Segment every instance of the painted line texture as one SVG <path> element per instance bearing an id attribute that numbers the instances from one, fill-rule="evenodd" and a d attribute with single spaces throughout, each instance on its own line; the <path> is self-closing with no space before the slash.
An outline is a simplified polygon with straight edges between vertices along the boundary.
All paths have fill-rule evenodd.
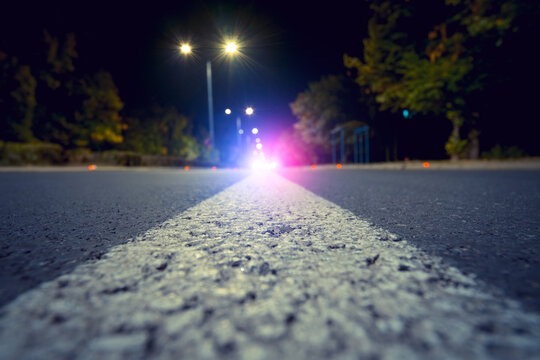
<path id="1" fill-rule="evenodd" d="M 522 310 L 518 303 L 508 300 L 456 269 L 410 245 L 404 240 L 357 217 L 353 214 L 272 173 L 261 173 L 247 178 L 125 244 L 116 246 L 100 259 L 80 266 L 73 271 L 22 295 L 0 310 L 0 358 L 5 359 L 322 359 L 531 359 L 540 356 L 540 316 Z"/>

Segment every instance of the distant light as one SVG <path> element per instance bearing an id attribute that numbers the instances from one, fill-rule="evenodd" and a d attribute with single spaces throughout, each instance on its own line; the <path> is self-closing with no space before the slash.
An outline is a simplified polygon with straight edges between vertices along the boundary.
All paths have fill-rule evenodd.
<path id="1" fill-rule="evenodd" d="M 231 109 L 227 108 L 225 111 L 226 114 L 229 115 L 231 114 Z"/>
<path id="2" fill-rule="evenodd" d="M 261 141 L 261 139 L 260 138 L 256 138 L 256 143 L 260 143 Z"/>
<path id="3" fill-rule="evenodd" d="M 181 44 L 180 49 L 183 54 L 187 54 L 191 53 L 191 46 L 189 44 L 185 43 L 183 44 Z"/>
<path id="4" fill-rule="evenodd" d="M 226 45 L 225 50 L 227 53 L 232 54 L 236 53 L 238 49 L 238 47 L 236 43 L 232 42 L 228 42 Z"/>
<path id="5" fill-rule="evenodd" d="M 340 163 L 339 163 L 335 166 L 339 169 L 343 168 L 342 167 L 342 164 Z"/>
<path id="6" fill-rule="evenodd" d="M 258 154 L 257 150 L 254 150 L 253 153 L 254 156 L 257 156 Z"/>
<path id="7" fill-rule="evenodd" d="M 254 134 L 254 135 L 258 133 L 260 131 L 256 128 L 253 128 L 252 130 L 252 134 Z"/>
<path id="8" fill-rule="evenodd" d="M 315 170 L 317 166 L 315 165 L 317 164 L 313 164 L 312 163 L 311 168 Z"/>
<path id="9" fill-rule="evenodd" d="M 430 167 L 430 163 L 428 162 L 424 162 L 423 165 L 425 168 L 429 168 Z"/>
<path id="10" fill-rule="evenodd" d="M 275 160 L 271 161 L 270 162 L 265 159 L 261 158 L 255 158 L 251 163 L 251 168 L 254 170 L 270 170 L 278 168 L 280 166 L 279 162 Z"/>
<path id="11" fill-rule="evenodd" d="M 216 171 L 217 167 L 216 166 L 212 166 L 211 170 L 212 168 L 212 171 Z"/>
<path id="12" fill-rule="evenodd" d="M 185 171 L 189 171 L 189 166 L 186 165 L 184 168 Z"/>
<path id="13" fill-rule="evenodd" d="M 405 108 L 402 112 L 404 118 L 408 118 L 409 116 L 409 111 L 406 109 Z"/>
<path id="14" fill-rule="evenodd" d="M 261 151 L 259 154 L 260 157 L 264 158 L 265 157 L 265 153 Z"/>
<path id="15" fill-rule="evenodd" d="M 97 166 L 93 164 L 92 164 L 88 166 L 88 170 L 91 171 L 92 171 L 96 170 Z"/>
<path id="16" fill-rule="evenodd" d="M 260 150 L 261 150 L 263 146 L 262 143 L 257 143 L 256 146 L 257 149 Z"/>
<path id="17" fill-rule="evenodd" d="M 245 110 L 246 115 L 252 115 L 254 113 L 254 109 L 251 107 L 247 107 Z"/>
<path id="18" fill-rule="evenodd" d="M 241 135 L 245 132 L 244 131 L 243 129 L 239 129 L 238 133 Z"/>

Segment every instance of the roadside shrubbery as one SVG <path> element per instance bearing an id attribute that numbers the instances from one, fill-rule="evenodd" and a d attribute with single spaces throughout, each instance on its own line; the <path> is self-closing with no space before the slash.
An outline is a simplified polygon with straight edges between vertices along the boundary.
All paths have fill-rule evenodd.
<path id="1" fill-rule="evenodd" d="M 183 166 L 194 162 L 179 156 L 147 155 L 129 151 L 112 150 L 101 152 L 92 152 L 86 148 L 81 148 L 64 150 L 60 145 L 49 143 L 24 143 L 6 142 L 0 141 L 0 165 L 9 166 L 32 165 L 80 165 L 95 164 L 111 166 Z"/>
<path id="2" fill-rule="evenodd" d="M 0 141 L 0 165 L 22 165 L 26 164 L 37 165 L 47 165 L 60 164 L 65 162 L 63 150 L 61 146 L 57 144 L 47 143 L 26 143 L 6 142 Z"/>
<path id="3" fill-rule="evenodd" d="M 516 146 L 502 147 L 498 144 L 488 151 L 482 152 L 481 157 L 484 159 L 494 160 L 505 159 L 513 159 L 526 157 L 528 155 L 524 151 Z"/>

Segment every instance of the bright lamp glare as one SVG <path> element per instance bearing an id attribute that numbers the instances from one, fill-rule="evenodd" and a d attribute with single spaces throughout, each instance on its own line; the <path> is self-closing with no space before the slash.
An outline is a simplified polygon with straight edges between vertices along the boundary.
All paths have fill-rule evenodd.
<path id="1" fill-rule="evenodd" d="M 246 115 L 252 115 L 254 113 L 254 109 L 251 107 L 247 107 L 245 110 Z"/>
<path id="2" fill-rule="evenodd" d="M 181 44 L 180 49 L 183 54 L 187 54 L 191 53 L 191 46 L 188 44 Z"/>
<path id="3" fill-rule="evenodd" d="M 252 130 L 252 134 L 256 135 L 259 131 L 257 128 L 253 128 Z"/>
<path id="4" fill-rule="evenodd" d="M 251 163 L 251 168 L 254 170 L 272 170 L 277 168 L 281 165 L 275 160 L 271 161 L 269 161 L 263 158 L 254 158 Z"/>
<path id="5" fill-rule="evenodd" d="M 263 146 L 262 143 L 257 143 L 256 146 L 257 149 L 260 150 L 261 150 Z"/>
<path id="6" fill-rule="evenodd" d="M 256 138 L 256 143 L 260 143 L 261 142 L 260 138 Z"/>
<path id="7" fill-rule="evenodd" d="M 228 42 L 226 45 L 225 49 L 227 53 L 231 54 L 235 53 L 238 49 L 238 47 L 236 43 L 232 42 Z"/>
<path id="8" fill-rule="evenodd" d="M 225 112 L 228 116 L 229 115 L 231 114 L 231 109 L 226 109 Z"/>
<path id="9" fill-rule="evenodd" d="M 243 129 L 239 129 L 238 132 L 241 136 L 244 132 L 244 130 Z"/>

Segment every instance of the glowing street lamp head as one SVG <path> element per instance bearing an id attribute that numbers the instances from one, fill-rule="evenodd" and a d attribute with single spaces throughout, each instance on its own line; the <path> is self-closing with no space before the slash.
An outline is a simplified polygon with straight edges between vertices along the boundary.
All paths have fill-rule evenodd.
<path id="1" fill-rule="evenodd" d="M 191 53 L 191 46 L 189 44 L 185 43 L 183 43 L 182 45 L 181 43 L 180 50 L 183 54 L 187 54 Z"/>
<path id="2" fill-rule="evenodd" d="M 257 128 L 253 128 L 252 130 L 252 134 L 256 135 L 259 131 Z"/>
<path id="3" fill-rule="evenodd" d="M 238 45 L 234 42 L 231 41 L 227 43 L 225 47 L 225 51 L 229 54 L 233 54 L 237 52 L 238 50 Z"/>
<path id="4" fill-rule="evenodd" d="M 229 115 L 231 114 L 231 109 L 228 109 L 228 107 L 225 111 L 226 114 Z"/>
<path id="5" fill-rule="evenodd" d="M 254 111 L 255 110 L 251 107 L 247 107 L 245 110 L 246 115 L 253 115 Z"/>

